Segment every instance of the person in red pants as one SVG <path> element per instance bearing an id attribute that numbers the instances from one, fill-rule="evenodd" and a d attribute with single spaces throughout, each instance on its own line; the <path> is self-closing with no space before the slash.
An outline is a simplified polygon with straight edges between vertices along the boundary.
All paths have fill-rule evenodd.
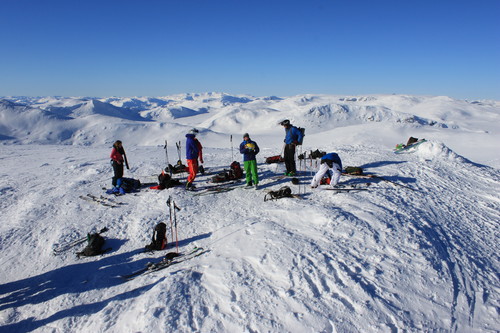
<path id="1" fill-rule="evenodd" d="M 187 180 L 186 187 L 187 190 L 194 190 L 193 182 L 195 179 L 198 172 L 198 168 L 199 166 L 198 161 L 204 164 L 202 153 L 202 145 L 195 136 L 200 132 L 194 128 L 186 135 L 186 156 L 189 173 Z"/>

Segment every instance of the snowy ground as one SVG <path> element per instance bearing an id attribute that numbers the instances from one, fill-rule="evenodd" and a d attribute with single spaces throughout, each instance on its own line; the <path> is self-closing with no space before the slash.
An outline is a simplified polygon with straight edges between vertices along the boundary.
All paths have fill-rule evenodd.
<path id="1" fill-rule="evenodd" d="M 232 96 L 218 92 L 147 98 L 99 98 L 9 97 L 0 100 L 0 332 L 334 332 L 500 332 L 499 230 L 500 212 L 500 101 L 461 101 L 446 97 L 391 95 L 357 96 L 302 95 L 283 98 L 273 97 Z M 105 194 L 101 187 L 109 187 L 112 173 L 108 158 L 113 140 L 120 139 L 124 142 L 131 167 L 126 176 L 153 183 L 166 163 L 163 142 L 168 138 L 170 163 L 177 161 L 174 141 L 184 142 L 184 135 L 192 126 L 200 129 L 200 140 L 204 144 L 205 165 L 212 174 L 228 167 L 231 161 L 242 159 L 236 150 L 244 131 L 260 144 L 259 167 L 262 190 L 237 189 L 224 193 L 196 197 L 179 187 L 163 191 L 144 190 L 117 198 L 123 205 L 114 209 L 82 200 L 79 196 Z M 316 167 L 315 161 L 301 165 L 301 185 L 272 177 L 284 173 L 281 165 L 264 165 L 264 157 L 280 154 L 283 132 L 277 122 L 286 118 L 306 129 L 304 150 L 338 151 L 345 165 L 358 166 L 403 186 L 380 180 L 342 177 L 343 184 L 372 183 L 366 191 L 343 193 L 310 189 L 307 185 Z M 166 201 L 171 196 L 182 210 L 177 213 L 180 252 L 186 252 L 199 245 L 210 252 L 165 270 L 126 281 L 119 277 L 159 260 L 170 250 L 152 254 L 140 252 L 150 241 L 155 224 L 170 221 Z M 51 247 L 80 238 L 105 226 L 111 229 L 104 235 L 112 251 L 102 256 L 78 259 L 75 255 L 83 246 L 54 257 Z M 405 142 L 409 136 L 429 139 L 413 153 L 397 155 L 391 151 L 396 143 Z M 299 197 L 264 202 L 265 191 L 277 189 L 288 184 Z M 211 176 L 206 175 L 196 179 L 201 187 Z"/>
<path id="2" fill-rule="evenodd" d="M 499 272 L 500 170 L 469 161 L 439 141 L 430 140 L 412 154 L 397 155 L 377 144 L 340 144 L 309 147 L 338 152 L 345 165 L 363 166 L 366 172 L 374 173 L 413 189 L 371 179 L 370 191 L 342 193 L 309 189 L 306 185 L 316 164 L 302 166 L 301 185 L 293 185 L 286 179 L 271 179 L 282 172 L 282 166 L 262 164 L 264 157 L 279 154 L 279 148 L 262 144 L 259 162 L 262 190 L 237 189 L 216 195 L 194 196 L 180 187 L 162 191 L 146 190 L 116 198 L 125 204 L 118 208 L 110 208 L 84 201 L 78 197 L 88 193 L 102 195 L 101 186 L 110 186 L 109 145 L 79 146 L 43 145 L 0 145 L 0 246 L 2 255 L 0 277 L 0 332 L 372 332 L 436 331 L 449 332 L 499 332 Z M 117 276 L 143 267 L 147 262 L 159 260 L 165 253 L 146 254 L 139 251 L 149 242 L 154 225 L 169 218 L 166 200 L 170 195 L 182 209 L 177 215 L 181 252 L 188 251 L 197 245 L 209 249 L 208 253 L 165 270 L 126 282 Z M 73 252 L 58 256 L 51 254 L 52 245 L 79 238 L 106 225 L 110 229 L 105 235 L 112 252 L 98 257 L 77 259 Z M 163 147 L 126 146 L 131 168 L 125 175 L 147 182 L 153 181 L 165 164 Z M 228 148 L 205 148 L 205 166 L 212 172 L 228 167 L 234 152 Z M 265 191 L 288 185 L 303 198 L 263 202 Z M 352 184 L 368 180 L 343 177 L 342 182 Z M 208 179 L 208 175 L 196 179 L 200 185 Z M 176 156 L 175 147 L 170 147 L 170 156 Z"/>

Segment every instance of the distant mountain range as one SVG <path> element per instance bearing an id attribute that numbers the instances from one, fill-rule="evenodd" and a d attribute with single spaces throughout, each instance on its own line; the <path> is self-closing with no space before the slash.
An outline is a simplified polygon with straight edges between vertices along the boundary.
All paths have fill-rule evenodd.
<path id="1" fill-rule="evenodd" d="M 245 95 L 232 95 L 221 93 L 204 93 L 200 94 L 183 94 L 161 97 L 141 97 L 125 98 L 115 97 L 99 98 L 77 97 L 0 97 L 0 140 L 5 144 L 55 144 L 88 145 L 108 144 L 119 138 L 135 145 L 159 145 L 166 139 L 174 141 L 182 139 L 185 133 L 192 127 L 198 128 L 205 143 L 212 147 L 227 146 L 227 137 L 247 132 L 263 137 L 282 137 L 279 121 L 289 119 L 298 126 L 306 128 L 306 142 L 314 145 L 333 142 L 366 144 L 375 143 L 391 145 L 397 140 L 402 140 L 409 135 L 417 135 L 441 139 L 453 135 L 476 134 L 484 136 L 476 140 L 488 142 L 498 137 L 500 118 L 500 101 L 464 101 L 442 96 L 377 95 L 369 96 L 301 95 L 286 97 L 256 97 Z M 273 139 L 273 144 L 278 147 L 281 140 Z M 496 137 L 484 137 L 485 133 Z"/>

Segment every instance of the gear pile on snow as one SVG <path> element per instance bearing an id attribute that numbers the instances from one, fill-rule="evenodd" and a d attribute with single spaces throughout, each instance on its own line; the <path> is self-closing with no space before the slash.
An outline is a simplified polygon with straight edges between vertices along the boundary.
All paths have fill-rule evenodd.
<path id="1" fill-rule="evenodd" d="M 224 171 L 212 177 L 212 182 L 217 183 L 240 179 L 243 177 L 243 171 L 239 162 L 235 161 L 233 161 L 230 166 L 230 168 L 228 171 Z"/>

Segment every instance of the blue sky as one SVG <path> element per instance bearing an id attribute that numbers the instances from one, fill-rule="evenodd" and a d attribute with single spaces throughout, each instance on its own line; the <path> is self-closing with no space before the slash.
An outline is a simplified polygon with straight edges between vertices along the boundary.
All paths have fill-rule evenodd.
<path id="1" fill-rule="evenodd" d="M 268 1 L 144 0 L 83 1 L 69 0 L 2 0 L 0 28 L 0 96 L 16 95 L 37 96 L 162 96 L 176 93 L 217 91 L 237 94 L 290 96 L 303 93 L 356 95 L 386 93 L 425 95 L 443 95 L 466 99 L 500 99 L 500 0 L 425 0 L 413 1 L 391 0 L 348 0 Z"/>

